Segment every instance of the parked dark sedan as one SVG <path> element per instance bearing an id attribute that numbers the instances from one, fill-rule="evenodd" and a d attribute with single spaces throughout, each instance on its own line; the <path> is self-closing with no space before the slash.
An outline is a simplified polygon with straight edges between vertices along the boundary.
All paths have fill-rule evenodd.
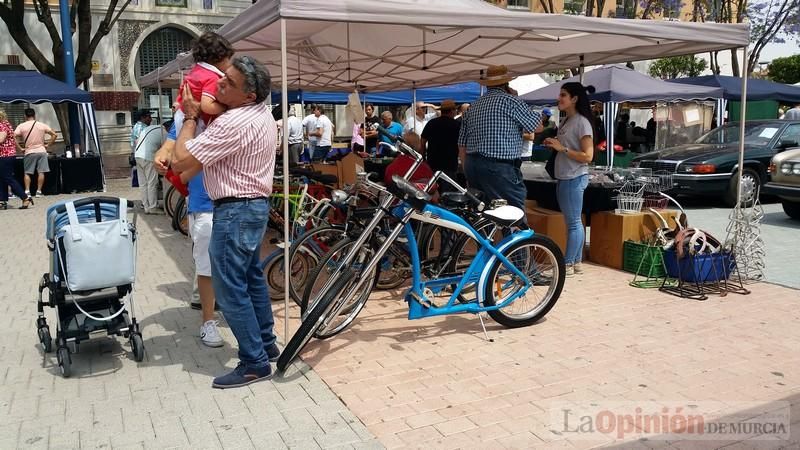
<path id="1" fill-rule="evenodd" d="M 738 160 L 740 128 L 738 123 L 729 123 L 708 133 L 692 144 L 683 145 L 641 155 L 633 159 L 631 167 L 651 168 L 655 171 L 664 171 L 673 173 L 674 187 L 673 192 L 677 194 L 712 196 L 721 196 L 727 205 L 732 206 L 736 203 L 737 191 L 736 174 L 738 170 Z M 748 121 L 745 126 L 745 145 L 743 183 L 743 201 L 751 201 L 756 188 L 769 180 L 768 168 L 773 155 L 788 148 L 800 146 L 800 121 L 780 120 Z"/>

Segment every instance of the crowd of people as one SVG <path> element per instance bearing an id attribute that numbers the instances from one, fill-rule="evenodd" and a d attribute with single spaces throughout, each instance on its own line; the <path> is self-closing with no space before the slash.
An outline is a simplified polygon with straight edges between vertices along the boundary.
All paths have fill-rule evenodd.
<path id="1" fill-rule="evenodd" d="M 27 209 L 34 204 L 33 196 L 42 197 L 45 183 L 45 175 L 50 172 L 48 161 L 48 150 L 54 143 L 57 137 L 56 132 L 46 124 L 37 120 L 35 112 L 31 107 L 24 110 L 25 121 L 14 128 L 10 125 L 6 112 L 0 109 L 0 209 L 7 210 L 10 194 L 22 200 L 21 209 Z M 23 153 L 24 185 L 24 191 L 14 176 L 14 167 L 18 151 Z M 33 175 L 37 175 L 35 187 L 32 195 L 30 188 Z"/>

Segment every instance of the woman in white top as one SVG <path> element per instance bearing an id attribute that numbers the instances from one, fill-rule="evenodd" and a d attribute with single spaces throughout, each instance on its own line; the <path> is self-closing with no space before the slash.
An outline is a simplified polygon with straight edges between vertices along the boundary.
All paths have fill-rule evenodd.
<path id="1" fill-rule="evenodd" d="M 562 85 L 558 100 L 558 107 L 566 116 L 559 126 L 557 138 L 549 138 L 544 141 L 545 145 L 558 152 L 555 162 L 555 175 L 557 180 L 557 198 L 567 226 L 567 245 L 565 255 L 566 273 L 567 277 L 583 271 L 581 263 L 585 238 L 585 230 L 581 218 L 584 192 L 588 184 L 588 164 L 593 158 L 594 142 L 593 138 L 594 120 L 588 95 L 594 92 L 593 86 L 584 87 L 581 83 L 572 82 Z"/>

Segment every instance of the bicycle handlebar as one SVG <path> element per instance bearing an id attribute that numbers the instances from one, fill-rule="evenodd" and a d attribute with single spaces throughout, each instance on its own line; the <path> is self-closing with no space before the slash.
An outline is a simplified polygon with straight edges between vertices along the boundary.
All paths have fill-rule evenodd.
<path id="1" fill-rule="evenodd" d="M 392 134 L 385 128 L 379 125 L 378 124 L 377 130 L 380 134 L 388 138 L 393 141 L 397 141 L 399 145 L 398 146 L 400 152 L 404 153 L 409 156 L 410 156 L 418 161 L 422 161 L 422 156 L 418 152 L 408 145 L 405 142 L 401 136 L 396 136 Z"/>

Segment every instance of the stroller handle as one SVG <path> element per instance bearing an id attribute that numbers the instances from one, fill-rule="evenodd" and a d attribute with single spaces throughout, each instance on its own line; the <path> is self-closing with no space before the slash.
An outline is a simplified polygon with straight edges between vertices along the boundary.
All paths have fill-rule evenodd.
<path id="1" fill-rule="evenodd" d="M 108 204 L 116 206 L 119 206 L 120 199 L 115 197 L 97 196 L 93 197 L 90 197 L 74 200 L 73 203 L 76 208 L 87 205 L 94 204 L 97 208 L 102 204 Z M 55 208 L 56 213 L 60 214 L 66 212 L 66 205 L 60 205 Z M 130 209 L 134 207 L 133 201 L 127 199 L 127 205 Z"/>

